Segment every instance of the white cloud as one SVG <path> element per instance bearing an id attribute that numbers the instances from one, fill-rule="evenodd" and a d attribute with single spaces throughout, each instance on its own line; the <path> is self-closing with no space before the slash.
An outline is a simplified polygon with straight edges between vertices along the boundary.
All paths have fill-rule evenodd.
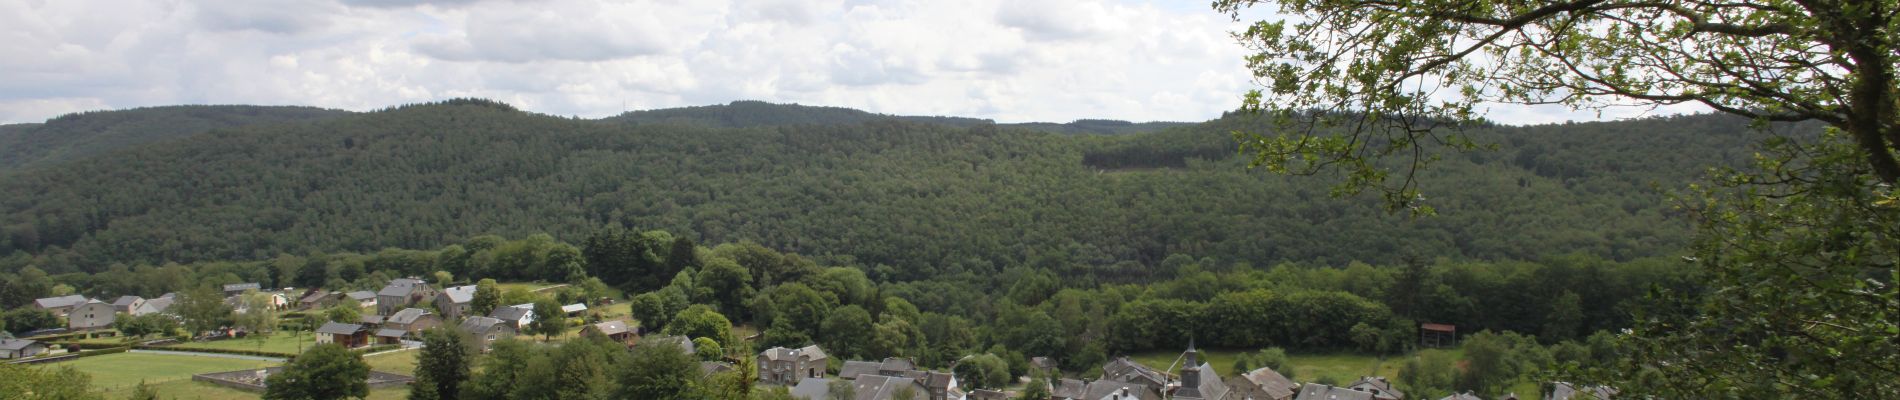
<path id="1" fill-rule="evenodd" d="M 0 0 L 0 87 L 0 122 L 34 122 L 73 111 L 187 103 L 295 104 L 361 110 L 453 97 L 487 97 L 549 114 L 604 117 L 626 110 L 711 104 L 747 99 L 851 107 L 882 113 L 969 116 L 1011 122 L 1111 118 L 1135 120 L 1205 120 L 1237 105 L 1239 94 L 1252 87 L 1242 63 L 1243 52 L 1227 34 L 1237 23 L 1204 7 L 1143 0 L 1097 1 L 731 0 L 308 0 Z M 1545 121 L 1569 113 L 1511 108 L 1493 115 L 1501 120 Z"/>

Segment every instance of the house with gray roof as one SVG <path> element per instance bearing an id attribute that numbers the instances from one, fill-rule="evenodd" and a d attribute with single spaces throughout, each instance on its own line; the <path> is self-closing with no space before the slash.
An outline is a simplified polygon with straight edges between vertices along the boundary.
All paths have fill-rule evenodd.
<path id="1" fill-rule="evenodd" d="M 422 330 L 442 325 L 442 320 L 434 314 L 420 308 L 406 308 L 386 318 L 380 328 L 401 330 L 413 334 L 419 335 Z"/>
<path id="2" fill-rule="evenodd" d="M 1160 394 L 1161 388 L 1134 383 L 1108 380 L 1098 380 L 1089 383 L 1084 390 L 1084 395 L 1079 399 L 1096 400 L 1114 399 L 1133 400 L 1159 400 L 1163 398 Z"/>
<path id="3" fill-rule="evenodd" d="M 1444 397 L 1439 400 L 1481 400 L 1483 399 L 1469 392 L 1463 393 L 1457 393 Z"/>
<path id="4" fill-rule="evenodd" d="M 378 299 L 375 292 L 367 291 L 354 291 L 343 294 L 345 297 L 358 303 L 359 307 L 370 308 L 375 308 L 378 304 Z"/>
<path id="5" fill-rule="evenodd" d="M 459 325 L 459 329 L 469 333 L 481 344 L 484 352 L 488 351 L 492 346 L 492 342 L 514 336 L 519 332 L 516 328 L 499 319 L 480 316 L 473 316 L 466 319 Z"/>
<path id="6" fill-rule="evenodd" d="M 143 297 L 128 295 L 126 296 L 121 296 L 114 300 L 111 304 L 116 312 L 121 313 L 130 314 L 146 301 Z"/>
<path id="7" fill-rule="evenodd" d="M 64 317 L 68 315 L 72 309 L 86 303 L 89 299 L 80 295 L 62 296 L 36 299 L 34 302 L 34 308 L 51 312 L 57 316 Z"/>
<path id="8" fill-rule="evenodd" d="M 327 343 L 335 343 L 347 348 L 358 348 L 370 345 L 370 332 L 361 325 L 332 322 L 326 322 L 316 330 L 316 342 L 320 344 Z"/>
<path id="9" fill-rule="evenodd" d="M 434 298 L 436 293 L 427 283 L 419 279 L 411 278 L 400 278 L 392 280 L 384 287 L 376 293 L 376 305 L 379 315 L 390 315 L 404 308 L 412 307 L 426 299 Z"/>
<path id="10" fill-rule="evenodd" d="M 129 314 L 137 316 L 152 314 L 166 313 L 175 301 L 175 297 L 161 297 L 154 299 L 150 299 L 143 302 Z"/>
<path id="11" fill-rule="evenodd" d="M 1120 357 L 1110 361 L 1102 367 L 1103 374 L 1098 382 L 1103 381 L 1121 382 L 1134 384 L 1152 391 L 1152 398 L 1160 398 L 1162 388 L 1167 388 L 1172 381 L 1171 377 L 1164 373 L 1124 357 Z"/>
<path id="12" fill-rule="evenodd" d="M 436 296 L 435 303 L 436 308 L 442 312 L 444 317 L 450 320 L 458 320 L 467 316 L 477 287 L 473 285 L 465 285 L 445 288 Z"/>
<path id="13" fill-rule="evenodd" d="M 330 307 L 336 304 L 344 295 L 337 292 L 318 289 L 311 289 L 303 294 L 298 300 L 298 307 L 302 309 L 318 309 Z"/>
<path id="14" fill-rule="evenodd" d="M 571 317 L 578 316 L 589 309 L 584 303 L 575 303 L 562 306 L 561 307 L 563 314 Z"/>
<path id="15" fill-rule="evenodd" d="M 646 344 L 669 343 L 681 349 L 681 351 L 689 355 L 696 355 L 696 345 L 689 339 L 684 336 L 670 335 L 661 335 L 659 336 L 651 336 L 640 338 L 636 345 Z"/>
<path id="16" fill-rule="evenodd" d="M 1309 383 L 1301 387 L 1295 400 L 1374 400 L 1373 393 L 1369 392 L 1314 383 Z"/>
<path id="17" fill-rule="evenodd" d="M 74 307 L 67 317 L 69 330 L 88 330 L 110 328 L 115 321 L 117 313 L 112 305 L 95 299 Z"/>
<path id="18" fill-rule="evenodd" d="M 1395 389 L 1387 379 L 1383 377 L 1378 377 L 1366 376 L 1346 387 L 1349 389 L 1358 390 L 1372 393 L 1375 400 L 1400 400 L 1404 397 L 1403 393 Z"/>
<path id="19" fill-rule="evenodd" d="M 775 347 L 761 352 L 758 356 L 757 364 L 759 380 L 764 383 L 784 385 L 793 385 L 805 378 L 824 378 L 829 357 L 822 349 L 815 345 L 811 345 L 796 349 L 790 349 L 783 347 Z"/>
<path id="20" fill-rule="evenodd" d="M 1584 386 L 1580 387 L 1567 382 L 1553 382 L 1553 392 L 1543 398 L 1550 400 L 1609 400 L 1617 393 L 1616 389 L 1604 386 Z"/>
<path id="21" fill-rule="evenodd" d="M 851 381 L 857 400 L 928 400 L 929 393 L 922 383 L 910 378 L 875 375 L 865 375 Z M 907 387 L 912 395 L 904 399 L 898 396 Z"/>
<path id="22" fill-rule="evenodd" d="M 1050 383 L 1051 389 L 1052 399 L 1057 400 L 1076 400 L 1084 398 L 1086 394 L 1087 383 L 1079 379 L 1063 378 Z"/>
<path id="23" fill-rule="evenodd" d="M 1300 387 L 1285 376 L 1270 368 L 1263 367 L 1228 379 L 1228 385 L 1237 398 L 1259 400 L 1291 400 Z"/>
<path id="24" fill-rule="evenodd" d="M 830 385 L 833 381 L 832 379 L 820 378 L 808 378 L 800 380 L 798 384 L 790 389 L 791 396 L 796 399 L 811 400 L 831 400 L 830 391 Z"/>
<path id="25" fill-rule="evenodd" d="M 518 305 L 497 307 L 489 313 L 488 317 L 499 319 L 505 321 L 518 330 L 524 328 L 534 321 L 533 304 L 522 304 Z"/>
<path id="26" fill-rule="evenodd" d="M 0 359 L 13 359 L 31 357 L 44 353 L 48 348 L 46 344 L 34 340 L 5 338 L 0 340 Z"/>
<path id="27" fill-rule="evenodd" d="M 581 334 L 585 335 L 590 334 L 598 334 L 625 345 L 633 342 L 637 335 L 626 321 L 622 320 L 611 320 L 588 325 L 581 330 Z"/>

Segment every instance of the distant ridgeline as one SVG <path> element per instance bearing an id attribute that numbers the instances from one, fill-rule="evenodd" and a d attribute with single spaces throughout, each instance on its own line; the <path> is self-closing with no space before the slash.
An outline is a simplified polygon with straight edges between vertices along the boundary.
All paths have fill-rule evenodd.
<path id="1" fill-rule="evenodd" d="M 436 248 L 487 233 L 518 237 L 544 232 L 574 242 L 603 227 L 661 229 L 710 243 L 750 241 L 833 265 L 855 265 L 905 281 L 957 274 L 989 274 L 1019 265 L 1102 282 L 1139 282 L 1171 254 L 1265 267 L 1285 261 L 1338 266 L 1354 260 L 1388 264 L 1409 256 L 1471 260 L 1535 260 L 1572 252 L 1616 261 L 1677 254 L 1688 240 L 1688 223 L 1665 206 L 1666 192 L 1699 178 L 1707 166 L 1738 165 L 1761 135 L 1736 118 L 1705 116 L 1489 129 L 1471 133 L 1501 150 L 1453 154 L 1419 177 L 1439 217 L 1416 219 L 1384 213 L 1373 199 L 1328 197 L 1332 177 L 1285 177 L 1247 169 L 1230 132 L 1262 128 L 1236 118 L 1189 124 L 1081 120 L 1066 124 L 998 124 L 970 118 L 889 116 L 848 109 L 748 102 L 628 113 L 600 120 L 581 120 L 529 113 L 487 100 L 458 100 L 360 113 L 302 108 L 227 106 L 166 107 L 82 114 L 0 130 L 0 248 L 0 272 L 32 264 L 52 273 L 103 270 L 114 264 L 268 259 L 283 254 Z"/>

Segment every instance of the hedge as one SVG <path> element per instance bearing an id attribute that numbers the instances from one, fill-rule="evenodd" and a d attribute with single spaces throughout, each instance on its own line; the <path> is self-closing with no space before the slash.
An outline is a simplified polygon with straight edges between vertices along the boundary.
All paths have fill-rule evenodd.
<path id="1" fill-rule="evenodd" d="M 402 347 L 401 345 L 393 344 L 384 344 L 382 345 L 376 345 L 356 350 L 358 353 L 365 354 L 398 349 Z"/>
<path id="2" fill-rule="evenodd" d="M 241 355 L 282 358 L 294 358 L 296 354 L 276 352 L 236 349 L 187 348 L 171 346 L 161 346 L 139 345 L 135 348 L 143 349 L 182 352 L 208 353 Z"/>
<path id="3" fill-rule="evenodd" d="M 107 349 L 112 348 L 125 347 L 130 346 L 124 343 L 99 343 L 77 342 L 55 342 L 48 345 L 66 348 L 76 346 L 83 350 Z"/>
<path id="4" fill-rule="evenodd" d="M 122 346 L 98 350 L 82 351 L 76 355 L 78 357 L 87 357 L 103 355 L 123 353 L 130 350 L 133 346 Z"/>

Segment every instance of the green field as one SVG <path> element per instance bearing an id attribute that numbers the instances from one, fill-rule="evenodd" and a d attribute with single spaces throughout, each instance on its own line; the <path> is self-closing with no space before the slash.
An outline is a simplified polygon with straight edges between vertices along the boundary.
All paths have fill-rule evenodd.
<path id="1" fill-rule="evenodd" d="M 396 352 L 363 357 L 364 361 L 375 371 L 405 375 L 413 375 L 420 350 L 405 350 Z"/>
<path id="2" fill-rule="evenodd" d="M 123 353 L 82 358 L 75 360 L 40 365 L 47 367 L 71 367 L 84 372 L 92 376 L 92 385 L 110 395 L 128 393 L 138 382 L 159 383 L 190 380 L 192 374 L 238 370 L 274 366 L 276 362 L 246 360 L 212 357 L 141 353 Z"/>
<path id="3" fill-rule="evenodd" d="M 153 386 L 161 398 L 170 399 L 229 400 L 253 400 L 261 398 L 261 393 L 248 392 L 205 383 L 186 380 L 161 383 Z M 398 400 L 407 398 L 408 391 L 406 388 L 372 389 L 367 399 L 372 400 Z"/>
<path id="4" fill-rule="evenodd" d="M 315 345 L 315 336 L 308 332 L 277 332 L 263 339 L 261 343 L 253 337 L 238 339 L 180 343 L 169 347 L 175 347 L 185 349 L 195 348 L 262 351 L 292 354 L 296 354 Z"/>

